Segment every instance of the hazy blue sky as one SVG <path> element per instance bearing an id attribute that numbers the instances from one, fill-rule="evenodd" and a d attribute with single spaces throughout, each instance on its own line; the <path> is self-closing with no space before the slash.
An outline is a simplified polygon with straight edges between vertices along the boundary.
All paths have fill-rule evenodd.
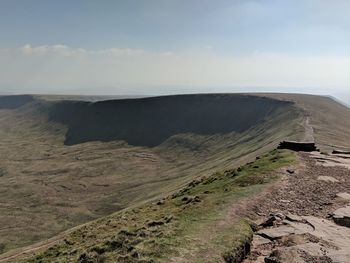
<path id="1" fill-rule="evenodd" d="M 62 0 L 58 1 L 38 0 L 0 0 L 0 93 L 73 93 L 96 94 L 160 94 L 184 92 L 279 91 L 331 94 L 350 98 L 350 0 L 260 0 L 253 1 L 229 0 L 112 0 Z"/>

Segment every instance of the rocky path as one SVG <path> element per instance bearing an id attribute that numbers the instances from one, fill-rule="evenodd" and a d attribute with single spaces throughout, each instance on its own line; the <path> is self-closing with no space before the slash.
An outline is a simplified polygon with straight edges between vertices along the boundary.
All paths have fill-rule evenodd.
<path id="1" fill-rule="evenodd" d="M 305 135 L 303 141 L 308 142 L 313 142 L 315 141 L 314 136 L 314 130 L 312 126 L 310 124 L 310 119 L 308 116 L 305 120 L 303 125 L 305 129 Z"/>
<path id="2" fill-rule="evenodd" d="M 280 188 L 269 195 L 262 204 L 257 205 L 254 209 L 259 216 L 252 246 L 252 252 L 244 263 L 257 262 L 275 263 L 282 262 L 290 263 L 319 262 L 335 262 L 350 263 L 350 170 L 343 164 L 348 162 L 350 156 L 324 156 L 314 153 L 299 153 L 302 167 L 299 171 L 286 171 L 287 176 L 282 183 Z M 325 162 L 324 159 L 330 160 Z"/>

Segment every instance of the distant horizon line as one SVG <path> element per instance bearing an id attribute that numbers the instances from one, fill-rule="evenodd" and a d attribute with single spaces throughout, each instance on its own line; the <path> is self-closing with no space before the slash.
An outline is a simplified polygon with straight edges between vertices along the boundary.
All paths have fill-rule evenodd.
<path id="1" fill-rule="evenodd" d="M 95 98 L 97 99 L 101 98 L 137 99 L 141 98 L 160 97 L 171 96 L 192 95 L 203 94 L 201 95 L 209 94 L 207 95 L 214 94 L 212 95 L 219 94 L 228 94 L 255 95 L 253 94 L 260 95 L 286 94 L 293 95 L 300 95 L 313 96 L 326 97 L 330 98 L 343 105 L 350 108 L 350 101 L 345 101 L 333 95 L 329 94 L 302 93 L 300 92 L 265 92 L 261 91 L 257 92 L 250 91 L 252 92 L 196 92 L 178 93 L 156 94 L 120 94 L 116 95 L 110 94 L 73 94 L 59 93 L 61 94 L 55 93 L 16 93 L 8 94 L 10 93 L 4 94 L 0 93 L 0 96 L 18 96 L 25 95 L 30 96 L 34 96 L 61 97 L 59 96 L 66 97 L 72 97 L 72 99 L 78 99 L 79 97 L 84 98 Z"/>

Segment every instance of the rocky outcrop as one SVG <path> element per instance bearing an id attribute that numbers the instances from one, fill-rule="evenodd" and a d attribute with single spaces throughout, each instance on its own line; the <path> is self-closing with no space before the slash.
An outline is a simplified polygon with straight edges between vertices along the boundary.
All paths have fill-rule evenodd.
<path id="1" fill-rule="evenodd" d="M 332 154 L 346 154 L 350 155 L 350 151 L 335 150 L 335 148 L 332 152 Z"/>
<path id="2" fill-rule="evenodd" d="M 350 218 L 350 196 L 349 192 L 350 182 L 350 168 L 347 164 L 349 159 L 338 155 L 313 152 L 311 153 L 298 153 L 305 165 L 305 170 L 299 170 L 294 174 L 285 173 L 285 184 L 275 191 L 257 207 L 256 213 L 259 217 L 256 222 L 259 226 L 255 234 L 251 253 L 243 263 L 265 263 L 269 262 L 278 263 L 330 263 L 335 262 L 348 263 L 350 258 L 350 230 L 349 226 Z"/>
<path id="3" fill-rule="evenodd" d="M 344 200 L 350 201 L 350 194 L 345 192 L 341 192 L 343 193 L 339 193 L 336 195 L 339 199 L 340 198 Z"/>
<path id="4" fill-rule="evenodd" d="M 332 216 L 335 223 L 342 226 L 349 227 L 350 229 L 350 206 L 345 206 L 347 207 L 340 208 L 335 211 Z"/>
<path id="5" fill-rule="evenodd" d="M 295 151 L 300 151 L 307 152 L 318 151 L 318 150 L 314 142 L 304 142 L 288 141 L 284 141 L 279 144 L 278 149 L 287 149 Z"/>
<path id="6" fill-rule="evenodd" d="M 254 235 L 252 253 L 256 253 L 260 255 L 265 254 L 264 261 L 260 262 L 288 263 L 323 262 L 332 262 L 347 263 L 350 257 L 350 229 L 346 227 L 338 225 L 329 220 L 324 219 L 312 216 L 299 216 L 290 214 L 279 224 L 272 227 L 265 228 L 260 230 Z M 348 210 L 337 211 L 334 214 L 347 216 Z M 292 222 L 286 218 L 302 219 L 302 222 Z M 310 262 L 305 258 L 310 256 Z M 304 253 L 307 257 L 300 257 Z"/>

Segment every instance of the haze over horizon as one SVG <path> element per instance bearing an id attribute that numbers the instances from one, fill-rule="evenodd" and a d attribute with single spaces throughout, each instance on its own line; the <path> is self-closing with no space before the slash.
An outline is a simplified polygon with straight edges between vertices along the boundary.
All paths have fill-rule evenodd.
<path id="1" fill-rule="evenodd" d="M 38 0 L 25 1 L 13 0 L 3 0 L 0 4 L 0 29 L 2 33 L 0 40 L 0 94 L 38 93 L 45 94 L 118 95 L 156 95 L 203 92 L 286 92 L 330 95 L 350 104 L 350 32 L 349 1 L 344 0 L 328 1 L 321 0 L 277 1 L 273 0 L 259 1 L 197 0 L 186 1 L 182 0 L 120 1 L 61 1 L 57 2 Z"/>

